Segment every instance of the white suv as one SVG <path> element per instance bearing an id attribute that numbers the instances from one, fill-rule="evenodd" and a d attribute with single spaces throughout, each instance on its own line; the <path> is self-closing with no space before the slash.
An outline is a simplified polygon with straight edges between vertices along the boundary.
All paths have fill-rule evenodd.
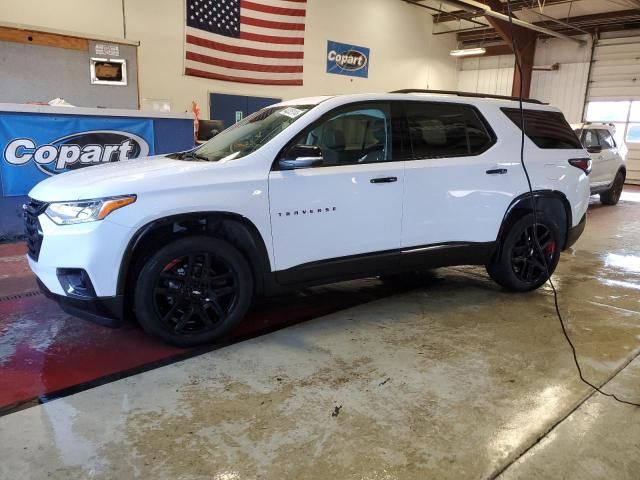
<path id="1" fill-rule="evenodd" d="M 572 127 L 592 159 L 592 171 L 590 175 L 591 194 L 599 194 L 601 202 L 608 205 L 614 205 L 618 203 L 622 192 L 626 176 L 626 164 L 620 148 L 615 142 L 615 125 L 604 123 L 585 123 L 581 124 L 573 124 Z"/>
<path id="2" fill-rule="evenodd" d="M 584 229 L 589 195 L 589 158 L 560 111 L 532 100 L 525 103 L 525 160 L 534 190 L 538 223 L 533 227 L 532 202 L 520 160 L 521 137 L 519 104 L 514 99 L 409 91 L 384 94 L 365 94 L 293 100 L 265 108 L 189 152 L 90 167 L 49 178 L 30 191 L 30 203 L 25 206 L 30 265 L 45 292 L 59 301 L 66 311 L 113 326 L 134 315 L 146 331 L 176 345 L 192 345 L 218 338 L 242 319 L 255 296 L 269 295 L 291 288 L 355 278 L 463 264 L 486 265 L 490 276 L 505 288 L 526 292 L 543 284 L 558 262 L 560 252 L 575 242 Z M 532 245 L 536 233 L 543 251 Z"/>

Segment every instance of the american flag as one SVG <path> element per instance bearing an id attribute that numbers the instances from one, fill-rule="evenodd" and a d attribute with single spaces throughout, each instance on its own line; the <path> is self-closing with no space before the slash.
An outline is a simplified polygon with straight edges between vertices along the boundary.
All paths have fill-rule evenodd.
<path id="1" fill-rule="evenodd" d="M 303 71 L 305 19 L 306 13 L 306 0 L 186 0 L 185 55 L 185 74 L 218 80 L 267 85 L 302 85 Z"/>

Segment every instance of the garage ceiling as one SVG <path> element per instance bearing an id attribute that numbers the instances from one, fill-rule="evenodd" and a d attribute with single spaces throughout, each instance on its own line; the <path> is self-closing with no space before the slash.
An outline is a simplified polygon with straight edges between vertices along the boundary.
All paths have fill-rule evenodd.
<path id="1" fill-rule="evenodd" d="M 511 0 L 513 14 L 520 19 L 566 35 L 576 35 L 614 30 L 635 29 L 640 28 L 640 0 Z M 443 0 L 405 0 L 427 9 L 433 14 L 434 34 L 443 34 L 456 35 L 461 47 L 468 47 L 480 44 L 490 44 L 502 42 L 500 36 L 481 13 L 464 10 Z M 501 0 L 503 13 L 507 14 L 506 1 Z M 484 0 L 480 3 L 490 3 Z"/>

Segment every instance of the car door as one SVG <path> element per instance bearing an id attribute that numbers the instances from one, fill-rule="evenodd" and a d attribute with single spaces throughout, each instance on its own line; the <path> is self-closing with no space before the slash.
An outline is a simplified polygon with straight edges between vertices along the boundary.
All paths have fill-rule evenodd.
<path id="1" fill-rule="evenodd" d="M 453 242 L 490 242 L 495 240 L 503 217 L 513 197 L 515 173 L 521 178 L 521 171 L 512 163 L 500 163 L 500 155 L 490 148 L 495 142 L 495 137 L 478 110 L 472 106 L 456 103 L 416 102 L 405 102 L 405 109 L 412 151 L 412 155 L 406 162 L 402 233 L 402 247 L 418 247 Z M 507 157 L 503 162 L 510 162 Z"/>
<path id="2" fill-rule="evenodd" d="M 598 187 L 604 184 L 606 176 L 604 156 L 597 129 L 589 128 L 584 128 L 581 137 L 581 142 L 586 150 L 596 149 L 596 151 L 590 151 L 589 155 L 592 161 L 592 169 L 589 178 L 591 188 Z"/>
<path id="3" fill-rule="evenodd" d="M 317 165 L 290 169 L 283 168 L 277 158 L 269 175 L 269 195 L 274 254 L 276 270 L 281 271 L 311 264 L 399 248 L 402 211 L 402 195 L 404 180 L 404 164 L 393 159 L 389 104 L 375 102 L 341 107 L 325 115 L 290 142 L 280 155 L 287 158 L 287 151 L 299 145 L 320 147 L 322 158 Z"/>
<path id="4" fill-rule="evenodd" d="M 612 183 L 617 173 L 619 167 L 618 150 L 615 141 L 610 132 L 606 129 L 598 129 L 598 133 L 602 149 L 601 152 L 602 159 L 601 164 L 602 177 L 601 179 L 604 184 L 608 185 Z"/>

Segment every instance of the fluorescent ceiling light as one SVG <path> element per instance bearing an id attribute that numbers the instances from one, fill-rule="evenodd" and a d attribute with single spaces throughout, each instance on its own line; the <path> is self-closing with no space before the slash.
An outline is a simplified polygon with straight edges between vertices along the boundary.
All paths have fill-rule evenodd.
<path id="1" fill-rule="evenodd" d="M 450 53 L 451 56 L 465 56 L 478 55 L 482 55 L 486 53 L 486 49 L 482 47 L 477 48 L 461 49 L 455 50 L 451 50 Z"/>

